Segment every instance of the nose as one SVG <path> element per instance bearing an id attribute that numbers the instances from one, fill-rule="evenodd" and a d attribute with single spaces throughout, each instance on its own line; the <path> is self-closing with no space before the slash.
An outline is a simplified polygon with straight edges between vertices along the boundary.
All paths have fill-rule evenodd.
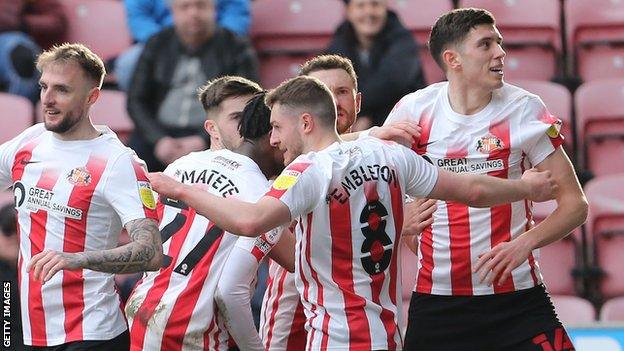
<path id="1" fill-rule="evenodd" d="M 41 89 L 40 95 L 40 99 L 43 106 L 49 106 L 54 104 L 54 96 L 51 91 L 50 89 Z"/>
<path id="2" fill-rule="evenodd" d="M 498 59 L 502 59 L 506 56 L 506 52 L 503 48 L 502 45 L 498 44 L 498 46 L 496 54 L 496 58 Z"/>
<path id="3" fill-rule="evenodd" d="M 276 134 L 272 129 L 270 132 L 270 139 L 269 141 L 271 146 L 274 147 L 278 147 L 279 143 L 279 139 L 278 139 Z"/>

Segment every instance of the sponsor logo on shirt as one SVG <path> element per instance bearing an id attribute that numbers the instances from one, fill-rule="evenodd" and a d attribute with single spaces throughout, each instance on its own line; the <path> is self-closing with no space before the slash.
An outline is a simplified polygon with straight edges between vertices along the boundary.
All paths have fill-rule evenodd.
<path id="1" fill-rule="evenodd" d="M 290 169 L 286 169 L 275 180 L 273 184 L 273 188 L 277 190 L 285 190 L 290 188 L 295 185 L 301 172 L 294 170 Z"/>
<path id="2" fill-rule="evenodd" d="M 502 150 L 505 146 L 503 142 L 498 138 L 492 135 L 487 135 L 477 140 L 476 149 L 480 152 L 486 154 L 490 153 L 497 150 Z"/>
<path id="3" fill-rule="evenodd" d="M 151 186 L 149 182 L 143 181 L 138 181 L 138 188 L 140 197 L 143 205 L 147 208 L 153 210 L 156 208 L 156 202 L 154 198 Z"/>
<path id="4" fill-rule="evenodd" d="M 451 159 L 437 159 L 435 165 L 448 171 L 459 173 L 468 173 L 481 174 L 504 169 L 504 163 L 502 159 L 484 160 L 472 160 L 465 158 L 453 158 Z"/>
<path id="5" fill-rule="evenodd" d="M 16 208 L 20 209 L 24 209 L 31 212 L 38 212 L 40 209 L 51 213 L 55 213 L 65 217 L 78 220 L 82 219 L 83 212 L 81 209 L 72 207 L 55 202 L 55 193 L 52 191 L 37 187 L 28 187 L 19 181 L 14 184 L 14 192 Z"/>
<path id="6" fill-rule="evenodd" d="M 241 165 L 240 163 L 234 160 L 229 159 L 222 156 L 216 156 L 211 162 L 219 164 L 231 170 L 235 170 L 239 168 Z"/>
<path id="7" fill-rule="evenodd" d="M 66 177 L 68 182 L 76 186 L 86 186 L 90 184 L 92 177 L 89 171 L 84 167 L 78 167 L 73 169 L 68 173 Z"/>

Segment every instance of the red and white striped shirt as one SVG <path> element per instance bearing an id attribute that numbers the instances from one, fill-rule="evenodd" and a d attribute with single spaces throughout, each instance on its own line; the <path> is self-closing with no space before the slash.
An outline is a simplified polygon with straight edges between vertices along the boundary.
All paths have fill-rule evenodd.
<path id="1" fill-rule="evenodd" d="M 447 82 L 441 82 L 408 95 L 399 102 L 386 120 L 386 124 L 407 119 L 418 122 L 422 128 L 420 140 L 413 145 L 413 150 L 441 168 L 460 173 L 485 174 L 506 179 L 518 179 L 526 169 L 539 164 L 564 141 L 559 132 L 561 122 L 550 114 L 539 97 L 515 86 L 508 84 L 494 91 L 490 103 L 478 113 L 468 116 L 454 112 L 449 103 Z M 527 230 L 531 222 L 531 201 L 523 201 L 486 208 L 472 208 L 460 203 L 438 201 L 432 226 L 424 230 L 420 239 L 418 272 L 415 291 L 439 295 L 482 295 L 515 291 L 532 287 L 542 281 L 537 262 L 539 251 L 535 249 L 527 260 L 512 272 L 512 278 L 500 286 L 496 284 L 491 287 L 479 282 L 478 274 L 472 273 L 472 267 L 479 255 L 487 252 L 498 243 L 512 240 Z"/>
<path id="2" fill-rule="evenodd" d="M 321 151 L 300 156 L 287 167 L 275 181 L 267 195 L 280 199 L 290 209 L 291 217 L 299 222 L 296 228 L 296 285 L 301 296 L 306 315 L 307 342 L 306 349 L 359 350 L 385 349 L 394 350 L 402 347 L 398 323 L 397 306 L 400 302 L 401 288 L 396 254 L 401 233 L 404 193 L 422 197 L 429 194 L 437 180 L 437 169 L 406 148 L 394 143 L 387 143 L 374 138 L 361 138 L 356 141 L 336 143 Z"/>
<path id="3" fill-rule="evenodd" d="M 263 299 L 260 320 L 260 326 L 259 330 L 266 350 L 285 351 L 296 351 L 305 349 L 306 339 L 305 323 L 306 319 L 301 300 L 300 295 L 295 285 L 295 274 L 289 272 L 279 264 L 271 260 L 269 263 L 269 270 L 267 288 Z"/>
<path id="4" fill-rule="evenodd" d="M 67 252 L 102 251 L 116 247 L 122 226 L 134 219 L 156 218 L 155 203 L 150 186 L 143 169 L 133 152 L 124 146 L 109 129 L 98 127 L 102 135 L 92 140 L 62 141 L 46 130 L 41 123 L 28 129 L 14 139 L 0 146 L 0 186 L 13 186 L 18 214 L 20 245 L 18 265 L 24 344 L 38 346 L 52 346 L 79 340 L 105 340 L 114 338 L 127 329 L 112 274 L 87 270 L 62 270 L 42 286 L 26 269 L 31 258 L 45 249 Z"/>
<path id="5" fill-rule="evenodd" d="M 214 296 L 225 262 L 239 237 L 220 229 L 206 218 L 199 215 L 185 204 L 171 199 L 159 199 L 160 226 L 164 253 L 172 258 L 171 265 L 156 272 L 148 272 L 137 285 L 126 305 L 126 313 L 130 327 L 131 350 L 227 350 L 229 337 L 224 324 L 216 310 Z M 196 184 L 198 188 L 223 197 L 233 196 L 245 201 L 257 201 L 268 187 L 268 182 L 256 164 L 248 157 L 225 150 L 192 153 L 179 159 L 166 168 L 165 173 L 184 183 Z"/>

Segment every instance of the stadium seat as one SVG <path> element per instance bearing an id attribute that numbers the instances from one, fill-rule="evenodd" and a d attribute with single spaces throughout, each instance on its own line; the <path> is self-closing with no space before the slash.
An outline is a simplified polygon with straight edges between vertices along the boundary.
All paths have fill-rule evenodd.
<path id="1" fill-rule="evenodd" d="M 561 52 L 560 27 L 560 5 L 559 0 L 460 0 L 460 7 L 472 7 L 488 9 L 495 16 L 496 24 L 504 39 L 503 47 L 507 53 L 505 61 L 505 77 L 510 80 L 515 79 L 526 79 L 549 80 L 560 73 L 559 57 Z"/>
<path id="2" fill-rule="evenodd" d="M 253 22 L 250 32 L 254 45 L 258 52 L 261 70 L 260 74 L 263 85 L 268 88 L 276 86 L 276 84 L 293 75 L 293 67 L 302 63 L 312 56 L 321 53 L 328 45 L 335 30 L 344 18 L 344 2 L 333 0 L 317 0 L 313 1 L 293 0 L 257 0 L 252 2 L 252 10 Z"/>
<path id="3" fill-rule="evenodd" d="M 551 113 L 556 117 L 562 120 L 563 124 L 561 132 L 565 139 L 564 147 L 568 155 L 574 156 L 574 137 L 572 125 L 572 97 L 568 89 L 561 85 L 547 81 L 531 80 L 513 80 L 511 83 L 539 96 L 543 101 Z"/>
<path id="4" fill-rule="evenodd" d="M 61 3 L 64 7 L 69 26 L 68 30 L 67 41 L 72 42 L 82 43 L 87 46 L 104 60 L 108 60 L 118 56 L 122 51 L 131 46 L 132 42 L 131 36 L 127 27 L 126 20 L 125 10 L 121 1 L 115 0 L 60 0 Z"/>
<path id="5" fill-rule="evenodd" d="M 616 297 L 605 302 L 602 307 L 600 311 L 599 320 L 602 322 L 624 322 L 624 297 Z"/>
<path id="6" fill-rule="evenodd" d="M 575 295 L 575 283 L 573 271 L 576 266 L 577 238 L 580 235 L 576 229 L 572 234 L 559 241 L 550 244 L 540 249 L 539 263 L 540 269 L 549 293 L 563 295 Z M 540 223 L 543 220 L 556 209 L 557 204 L 555 200 L 551 201 L 533 204 L 533 218 L 536 224 Z"/>
<path id="7" fill-rule="evenodd" d="M 615 0 L 565 0 L 564 5 L 566 20 L 568 46 L 570 55 L 573 60 L 572 71 L 577 74 L 585 81 L 617 77 L 624 77 L 624 2 Z"/>
<path id="8" fill-rule="evenodd" d="M 560 321 L 566 326 L 593 323 L 595 320 L 595 310 L 592 304 L 588 301 L 582 298 L 575 296 L 555 295 L 551 295 L 552 301 Z"/>
<path id="9" fill-rule="evenodd" d="M 586 228 L 595 245 L 595 255 L 598 266 L 603 270 L 604 274 L 601 281 L 600 289 L 604 297 L 610 297 L 624 295 L 624 257 L 622 250 L 624 243 L 624 174 L 601 176 L 590 180 L 585 186 L 585 192 L 590 206 Z"/>
<path id="10" fill-rule="evenodd" d="M 388 4 L 391 9 L 395 10 L 401 19 L 402 23 L 412 32 L 416 41 L 420 48 L 420 56 L 423 67 L 424 76 L 427 83 L 433 83 L 446 80 L 444 73 L 435 62 L 429 52 L 427 45 L 431 28 L 439 16 L 453 9 L 453 4 L 451 0 L 422 0 L 418 1 L 408 0 L 389 0 Z"/>
<path id="11" fill-rule="evenodd" d="M 0 143 L 7 141 L 18 135 L 20 133 L 25 129 L 32 125 L 33 121 L 33 106 L 31 101 L 21 96 L 5 93 L 0 93 L 0 110 L 3 113 L 5 122 L 0 130 Z"/>
<path id="12" fill-rule="evenodd" d="M 576 90 L 575 100 L 577 123 L 577 138 L 579 150 L 578 155 L 583 157 L 583 166 L 597 176 L 624 172 L 624 162 L 613 162 L 624 159 L 624 103 L 624 79 L 610 79 L 585 83 Z"/>

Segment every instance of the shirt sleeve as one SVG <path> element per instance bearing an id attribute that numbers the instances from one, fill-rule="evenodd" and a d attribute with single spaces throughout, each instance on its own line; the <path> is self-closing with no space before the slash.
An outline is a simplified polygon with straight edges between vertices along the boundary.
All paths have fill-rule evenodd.
<path id="1" fill-rule="evenodd" d="M 20 149 L 28 145 L 28 143 L 38 136 L 42 134 L 45 130 L 42 124 L 39 124 L 29 128 L 14 138 L 0 145 L 0 189 L 4 190 L 8 188 L 13 184 L 12 171 L 16 155 Z"/>
<path id="2" fill-rule="evenodd" d="M 409 108 L 410 104 L 408 102 L 410 98 L 414 93 L 405 96 L 398 101 L 395 105 L 391 111 L 383 124 L 385 126 L 395 122 L 407 120 L 414 120 L 413 114 L 411 113 Z"/>
<path id="3" fill-rule="evenodd" d="M 398 151 L 399 160 L 398 164 L 401 164 L 404 169 L 402 170 L 406 176 L 406 180 L 405 191 L 407 195 L 415 197 L 427 197 L 433 189 L 437 181 L 439 173 L 438 168 L 428 162 L 421 156 L 411 150 L 400 145 L 396 144 Z"/>
<path id="4" fill-rule="evenodd" d="M 527 155 L 529 160 L 532 165 L 537 165 L 553 152 L 561 145 L 563 144 L 564 138 L 560 133 L 562 121 L 551 114 L 539 97 L 531 97 L 527 103 L 523 112 L 520 129 L 521 131 L 521 142 L 523 152 Z"/>
<path id="5" fill-rule="evenodd" d="M 124 227 L 129 221 L 142 218 L 149 218 L 157 220 L 156 203 L 151 186 L 139 159 L 134 155 L 128 152 L 121 155 L 110 167 L 110 172 L 107 178 L 103 192 L 105 197 L 119 216 Z"/>
<path id="6" fill-rule="evenodd" d="M 315 205 L 318 198 L 316 195 L 321 193 L 321 180 L 324 176 L 318 166 L 318 165 L 304 158 L 300 157 L 292 162 L 276 179 L 269 190 L 265 195 L 279 199 L 289 208 L 292 219 L 309 212 Z"/>
<path id="7" fill-rule="evenodd" d="M 259 262 L 250 252 L 239 247 L 235 246 L 232 250 L 226 262 L 218 284 L 215 296 L 219 312 L 224 318 L 229 332 L 238 346 L 242 350 L 265 350 L 258 333 L 255 328 L 251 306 L 251 297 Z"/>

